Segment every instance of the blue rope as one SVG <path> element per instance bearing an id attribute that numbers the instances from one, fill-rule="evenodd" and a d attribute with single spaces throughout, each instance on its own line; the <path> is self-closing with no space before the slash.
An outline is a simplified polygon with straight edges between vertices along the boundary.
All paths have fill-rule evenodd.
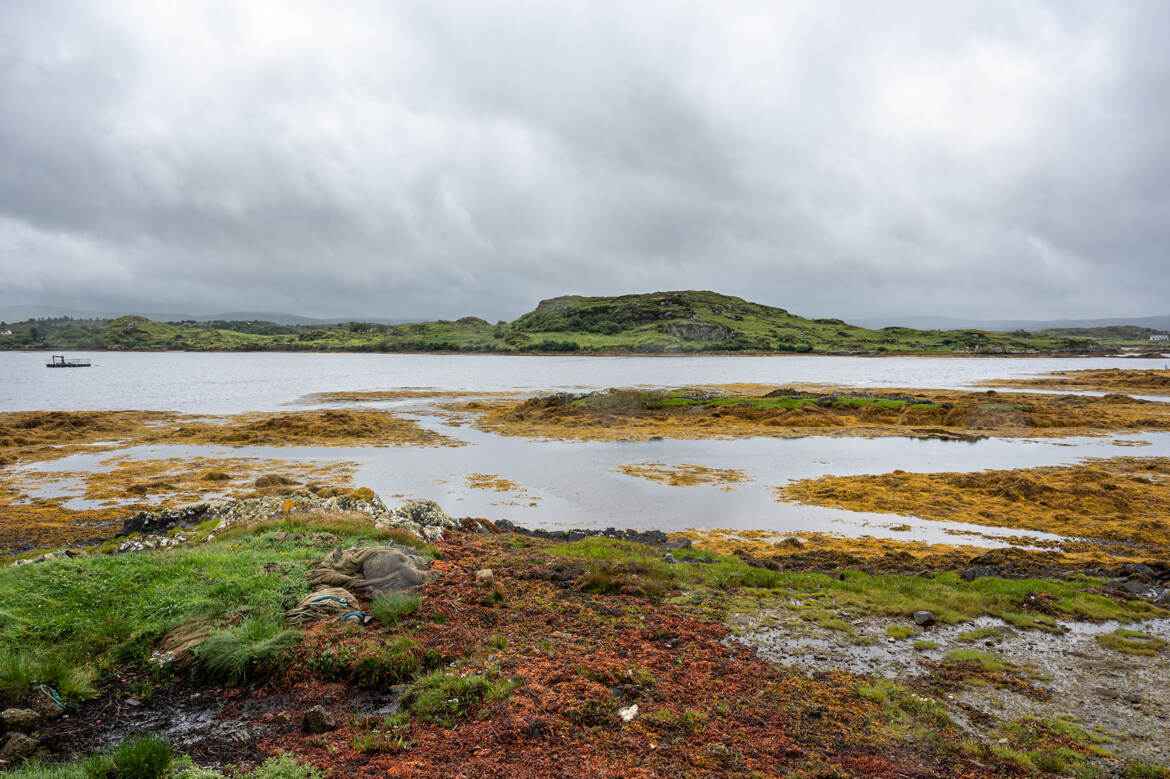
<path id="1" fill-rule="evenodd" d="M 39 684 L 37 687 L 49 697 L 59 706 L 63 709 L 65 709 L 66 705 L 56 690 L 53 689 L 44 684 Z"/>

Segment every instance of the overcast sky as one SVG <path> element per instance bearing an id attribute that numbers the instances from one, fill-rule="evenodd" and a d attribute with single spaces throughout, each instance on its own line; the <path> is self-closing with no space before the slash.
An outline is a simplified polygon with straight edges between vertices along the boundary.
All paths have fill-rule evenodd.
<path id="1" fill-rule="evenodd" d="M 117 311 L 279 311 L 314 316 L 512 319 L 546 296 L 697 288 L 717 290 L 814 316 L 929 314 L 991 318 L 1170 314 L 1170 3 L 1099 1 L 735 2 L 339 2 L 63 2 L 6 0 L 0 7 L 0 304 L 50 303 Z"/>

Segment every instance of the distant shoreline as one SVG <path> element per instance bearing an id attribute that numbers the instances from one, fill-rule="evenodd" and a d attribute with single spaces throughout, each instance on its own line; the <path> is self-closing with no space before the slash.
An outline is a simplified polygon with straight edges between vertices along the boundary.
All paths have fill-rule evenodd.
<path id="1" fill-rule="evenodd" d="M 446 350 L 436 351 L 374 351 L 358 349 L 308 350 L 264 349 L 230 350 L 79 349 L 75 350 L 63 349 L 0 349 L 0 353 L 61 354 L 286 354 L 313 355 L 346 354 L 392 355 L 483 356 L 578 357 L 857 357 L 880 358 L 909 357 L 958 358 L 1008 358 L 1025 359 L 1048 358 L 1102 358 L 1133 359 L 1121 352 L 1040 352 L 1028 354 L 1008 353 L 900 352 L 879 353 L 863 352 L 754 352 L 737 351 L 717 352 L 706 351 L 676 352 L 576 351 L 571 352 Z M 1146 359 L 1163 359 L 1162 355 Z"/>

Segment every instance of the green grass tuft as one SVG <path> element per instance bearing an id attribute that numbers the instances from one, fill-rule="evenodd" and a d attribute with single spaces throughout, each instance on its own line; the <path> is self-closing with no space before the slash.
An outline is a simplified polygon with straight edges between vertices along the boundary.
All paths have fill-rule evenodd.
<path id="1" fill-rule="evenodd" d="M 1096 637 L 1097 643 L 1121 653 L 1148 656 L 1155 656 L 1167 646 L 1167 641 L 1156 636 L 1144 632 L 1127 629 L 1119 629 L 1109 634 L 1103 634 Z"/>
<path id="2" fill-rule="evenodd" d="M 200 666 L 210 675 L 233 684 L 239 684 L 259 673 L 272 670 L 277 666 L 280 655 L 299 640 L 299 632 L 285 629 L 280 619 L 269 615 L 255 615 L 247 618 L 238 625 L 212 634 L 197 648 L 196 653 Z"/>
<path id="3" fill-rule="evenodd" d="M 494 679 L 490 673 L 461 676 L 451 672 L 439 670 L 417 679 L 412 687 L 409 706 L 412 714 L 422 721 L 434 723 L 444 727 L 453 727 L 456 720 L 468 716 L 475 707 L 484 702 L 507 699 L 523 682 L 518 679 Z"/>
<path id="4" fill-rule="evenodd" d="M 999 636 L 999 632 L 995 627 L 978 627 L 969 629 L 961 632 L 956 636 L 957 640 L 970 643 L 983 639 Z"/>
<path id="5" fill-rule="evenodd" d="M 976 650 L 966 649 L 952 649 L 945 655 L 944 662 L 951 665 L 972 665 L 977 666 L 983 671 L 989 673 L 1006 672 L 1010 666 L 1002 659 L 993 655 Z"/>
<path id="6" fill-rule="evenodd" d="M 159 779 L 165 775 L 176 757 L 169 743 L 150 733 L 133 737 L 123 742 L 106 755 L 92 758 L 85 763 L 86 772 L 92 775 L 107 776 L 113 779 Z M 101 774 L 93 770 L 100 766 L 106 769 Z"/>
<path id="7" fill-rule="evenodd" d="M 384 625 L 391 626 L 401 623 L 404 618 L 416 612 L 420 607 L 422 600 L 421 595 L 392 591 L 374 598 L 370 608 L 370 613 Z"/>

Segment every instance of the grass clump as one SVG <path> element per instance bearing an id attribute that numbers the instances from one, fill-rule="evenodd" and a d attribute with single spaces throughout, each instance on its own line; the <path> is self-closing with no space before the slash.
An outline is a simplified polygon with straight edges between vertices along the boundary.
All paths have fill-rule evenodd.
<path id="1" fill-rule="evenodd" d="M 300 639 L 297 631 L 285 629 L 281 620 L 271 615 L 252 615 L 237 625 L 211 634 L 195 651 L 201 667 L 212 676 L 232 684 L 239 684 L 259 673 L 274 670 L 278 665 L 280 656 Z"/>
<path id="2" fill-rule="evenodd" d="M 1102 774 L 1089 760 L 1094 757 L 1112 757 L 1111 753 L 1099 745 L 1100 739 L 1092 736 L 1071 717 L 1063 715 L 1052 718 L 1025 717 L 1000 724 L 998 728 L 1000 746 L 991 749 L 994 757 L 1023 771 L 1033 773 L 1042 772 L 1074 777 L 1096 777 Z"/>
<path id="3" fill-rule="evenodd" d="M 327 775 L 310 765 L 301 764 L 293 756 L 286 754 L 269 758 L 252 770 L 236 769 L 225 773 L 218 770 L 195 766 L 187 756 L 176 757 L 165 742 L 150 734 L 129 740 L 109 752 L 97 754 L 73 763 L 60 765 L 30 760 L 3 773 L 5 779 L 163 779 L 294 779 L 326 779 Z"/>
<path id="4" fill-rule="evenodd" d="M 1167 641 L 1156 636 L 1144 632 L 1121 628 L 1112 633 L 1099 635 L 1096 638 L 1097 642 L 1103 646 L 1125 654 L 1152 656 L 1156 655 L 1167 646 Z"/>
<path id="5" fill-rule="evenodd" d="M 370 607 L 370 613 L 384 625 L 390 626 L 400 624 L 404 618 L 416 612 L 420 607 L 422 599 L 420 595 L 395 591 L 391 591 L 374 599 Z"/>
<path id="6" fill-rule="evenodd" d="M 1010 667 L 1003 659 L 990 654 L 976 650 L 964 649 L 954 649 L 945 654 L 944 661 L 947 665 L 976 666 L 984 673 L 1000 673 L 1008 671 Z"/>
<path id="7" fill-rule="evenodd" d="M 913 649 L 916 651 L 929 651 L 937 648 L 938 644 L 935 642 L 927 640 L 917 640 L 913 642 Z"/>
<path id="8" fill-rule="evenodd" d="M 905 625 L 891 625 L 886 628 L 886 634 L 890 637 L 897 639 L 904 639 L 916 635 L 917 631 Z"/>
<path id="9" fill-rule="evenodd" d="M 57 691 L 65 700 L 77 701 L 89 699 L 97 695 L 94 683 L 96 674 L 93 668 L 86 664 L 75 662 L 61 655 L 53 654 L 37 657 L 28 652 L 18 651 L 0 657 L 0 703 L 16 701 L 28 693 L 34 685 L 43 684 Z"/>
<path id="10" fill-rule="evenodd" d="M 367 640 L 357 644 L 345 643 L 300 648 L 304 663 L 325 680 L 346 682 L 362 688 L 382 688 L 410 681 L 419 672 L 438 666 L 443 658 L 436 652 L 424 649 L 418 641 L 406 636 L 398 636 L 384 642 L 380 640 Z"/>
<path id="11" fill-rule="evenodd" d="M 687 709 L 680 713 L 666 708 L 648 713 L 643 719 L 646 725 L 660 731 L 670 732 L 685 736 L 692 735 L 701 731 L 706 727 L 708 716 L 705 712 L 694 709 Z"/>
<path id="12" fill-rule="evenodd" d="M 388 528 L 380 531 L 385 540 L 412 549 L 430 559 L 440 559 L 441 554 L 435 547 L 421 539 L 413 533 L 403 528 Z"/>
<path id="13" fill-rule="evenodd" d="M 107 777 L 111 779 L 159 779 L 167 775 L 168 771 L 175 759 L 175 755 L 170 745 L 156 735 L 147 733 L 127 739 L 109 752 L 90 757 L 82 763 L 83 775 L 87 777 Z"/>
<path id="14" fill-rule="evenodd" d="M 870 684 L 862 685 L 857 689 L 858 694 L 867 699 L 881 705 L 880 714 L 887 722 L 911 728 L 928 727 L 937 731 L 951 728 L 952 723 L 944 705 L 933 698 L 918 695 L 902 685 L 887 679 L 878 679 Z"/>
<path id="15" fill-rule="evenodd" d="M 431 673 L 416 680 L 410 693 L 409 707 L 412 714 L 420 720 L 437 724 L 443 727 L 453 727 L 456 721 L 467 716 L 481 703 L 507 699 L 523 682 L 518 679 L 498 679 L 491 671 L 481 674 L 460 675 L 440 670 Z"/>
<path id="16" fill-rule="evenodd" d="M 405 735 L 410 725 L 410 715 L 406 712 L 399 712 L 385 718 L 380 722 L 373 716 L 360 723 L 364 730 L 355 736 L 352 742 L 353 749 L 361 754 L 382 753 L 390 753 L 395 754 L 406 751 L 413 744 Z"/>
<path id="17" fill-rule="evenodd" d="M 981 627 L 973 628 L 960 632 L 956 637 L 956 639 L 963 642 L 972 643 L 979 640 L 999 636 L 999 632 L 996 628 L 988 626 L 989 627 Z"/>

